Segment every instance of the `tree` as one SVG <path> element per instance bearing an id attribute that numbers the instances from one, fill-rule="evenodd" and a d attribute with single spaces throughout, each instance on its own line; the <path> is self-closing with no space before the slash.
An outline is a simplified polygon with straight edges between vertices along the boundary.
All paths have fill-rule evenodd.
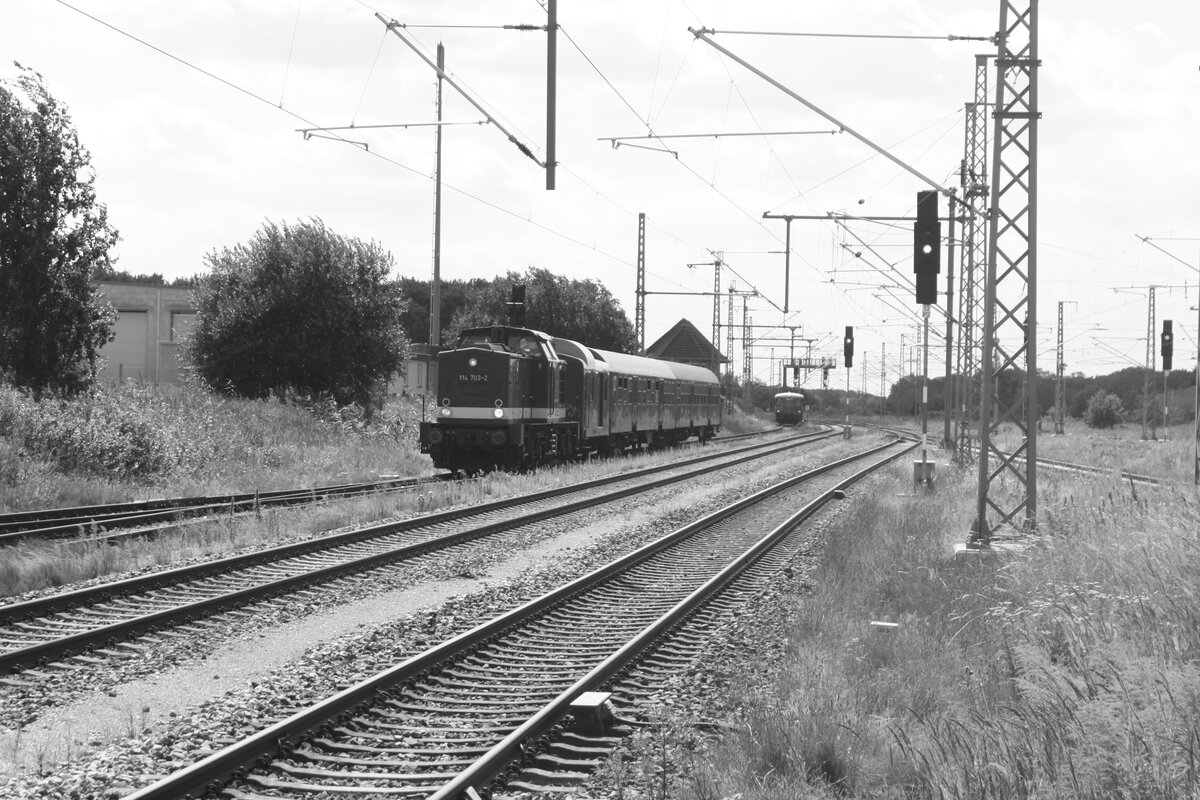
<path id="1" fill-rule="evenodd" d="M 1123 410 L 1121 400 L 1114 395 L 1103 391 L 1098 391 L 1090 398 L 1084 417 L 1084 421 L 1089 427 L 1098 428 L 1111 428 L 1123 421 Z"/>
<path id="2" fill-rule="evenodd" d="M 523 275 L 513 271 L 480 288 L 456 314 L 448 327 L 452 341 L 462 329 L 508 323 L 506 304 L 510 298 L 512 284 L 526 285 L 526 309 L 525 327 L 542 331 L 552 336 L 578 341 L 588 347 L 626 353 L 636 352 L 637 346 L 634 328 L 617 301 L 603 285 L 591 280 L 572 280 L 556 275 L 545 269 L 530 267 Z"/>
<path id="3" fill-rule="evenodd" d="M 93 271 L 110 267 L 110 252 L 119 234 L 108 225 L 105 205 L 97 202 L 89 154 L 80 143 L 66 108 L 51 96 L 38 73 L 24 68 L 14 82 L 0 81 L 0 299 L 0 374 L 38 394 L 48 391 L 72 394 L 85 389 L 96 379 L 100 347 L 112 340 L 116 311 L 103 300 L 91 282 Z"/>
<path id="4" fill-rule="evenodd" d="M 429 341 L 430 303 L 430 281 L 413 278 L 401 278 L 400 282 L 405 298 L 409 301 L 407 310 L 404 316 L 406 333 L 411 342 L 425 343 Z M 443 334 L 435 344 L 440 344 L 445 341 L 445 330 L 460 310 L 468 304 L 470 298 L 487 289 L 490 282 L 484 279 L 456 280 L 441 280 L 439 311 L 440 325 Z M 450 343 L 456 337 L 449 337 Z"/>
<path id="5" fill-rule="evenodd" d="M 184 277 L 177 277 L 169 281 L 160 273 L 131 273 L 127 271 L 110 268 L 102 268 L 95 271 L 92 276 L 93 280 L 100 281 L 117 281 L 137 283 L 147 285 L 182 288 L 190 288 L 196 286 L 199 281 L 198 276 Z"/>
<path id="6" fill-rule="evenodd" d="M 369 409 L 373 392 L 403 369 L 409 345 L 401 320 L 406 306 L 398 281 L 388 278 L 393 259 L 379 245 L 336 234 L 316 219 L 294 225 L 266 223 L 248 243 L 210 253 L 205 259 L 212 273 L 202 278 L 195 292 L 197 318 L 184 345 L 185 357 L 209 386 L 255 398 L 292 391 L 304 395 L 331 397 L 340 404 L 358 403 Z"/>

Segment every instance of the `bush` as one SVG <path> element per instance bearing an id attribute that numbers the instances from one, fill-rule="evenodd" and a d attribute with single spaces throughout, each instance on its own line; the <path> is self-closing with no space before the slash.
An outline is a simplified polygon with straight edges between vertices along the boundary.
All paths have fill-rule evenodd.
<path id="1" fill-rule="evenodd" d="M 7 386 L 0 400 L 0 435 L 26 454 L 49 461 L 64 473 L 119 479 L 138 479 L 167 474 L 189 462 L 200 463 L 209 453 L 196 451 L 180 426 L 169 424 L 170 412 L 149 390 L 130 384 L 117 389 L 95 388 L 75 398 L 36 400 Z"/>
<path id="2" fill-rule="evenodd" d="M 0 510 L 48 506 L 58 495 L 76 505 L 127 499 L 101 496 L 89 501 L 88 493 L 104 494 L 110 485 L 142 486 L 170 484 L 172 494 L 206 494 L 338 483 L 369 478 L 381 474 L 423 474 L 429 470 L 428 458 L 418 454 L 416 440 L 422 415 L 420 406 L 398 398 L 381 413 L 367 415 L 361 406 L 339 406 L 330 399 L 290 398 L 292 402 L 254 401 L 219 396 L 199 387 L 150 387 L 127 382 L 117 386 L 101 385 L 76 397 L 35 399 L 31 392 L 0 382 Z M 47 480 L 62 491 L 30 486 L 33 479 Z M 11 487 L 21 487 L 22 501 L 15 499 Z M 35 487 L 41 499 L 31 497 Z"/>
<path id="3" fill-rule="evenodd" d="M 339 406 L 356 404 L 370 410 L 380 388 L 403 370 L 409 344 L 403 328 L 404 299 L 397 281 L 389 277 L 393 259 L 378 245 L 334 233 L 318 219 L 293 225 L 266 223 L 248 244 L 211 252 L 206 260 L 212 270 L 201 279 L 194 293 L 198 316 L 183 344 L 182 357 L 207 385 L 258 400 L 287 393 L 334 398 Z"/>
<path id="4" fill-rule="evenodd" d="M 1084 421 L 1089 427 L 1098 428 L 1112 428 L 1123 421 L 1124 411 L 1120 399 L 1114 395 L 1100 390 L 1089 400 L 1087 408 L 1084 414 Z"/>

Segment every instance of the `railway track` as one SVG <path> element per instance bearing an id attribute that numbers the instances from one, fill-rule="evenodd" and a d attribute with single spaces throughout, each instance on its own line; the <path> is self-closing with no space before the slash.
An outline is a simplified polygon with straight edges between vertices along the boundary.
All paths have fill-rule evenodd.
<path id="1" fill-rule="evenodd" d="M 1062 472 L 1079 474 L 1096 475 L 1110 475 L 1116 472 L 1123 480 L 1152 485 L 1160 485 L 1171 484 L 1177 482 L 1167 478 L 1143 475 L 1123 470 L 1118 471 L 1111 467 L 1106 467 L 1068 462 L 1039 456 L 1037 460 L 1039 467 L 1045 467 Z M 919 437 L 921 432 L 910 429 L 898 429 L 888 428 L 870 423 L 855 422 L 854 425 L 879 430 L 889 430 L 903 431 L 906 435 Z M 978 440 L 974 440 L 974 448 L 978 449 Z M 1018 457 L 1018 461 L 1024 463 L 1024 457 Z"/>
<path id="2" fill-rule="evenodd" d="M 212 496 L 152 500 L 71 508 L 16 512 L 0 515 L 0 546 L 33 540 L 52 540 L 68 538 L 91 541 L 153 535 L 168 529 L 197 523 L 213 517 L 256 512 L 264 508 L 294 506 L 411 489 L 449 478 L 448 474 L 427 477 L 392 478 L 384 480 L 320 487 Z"/>
<path id="3" fill-rule="evenodd" d="M 913 442 L 890 442 L 777 484 L 711 514 L 589 574 L 297 712 L 152 785 L 128 795 L 131 800 L 157 800 L 219 793 L 226 798 L 403 796 L 448 799 L 492 796 L 493 791 L 570 786 L 612 745 L 605 717 L 637 718 L 641 708 L 676 668 L 691 661 L 713 627 L 728 619 L 780 569 L 812 545 L 811 534 L 800 524 L 846 487 L 916 446 Z M 573 731 L 562 726 L 568 716 L 577 724 Z"/>
<path id="4" fill-rule="evenodd" d="M 0 606 L 0 674 L 24 671 L 14 682 L 36 682 L 50 677 L 46 671 L 96 668 L 107 660 L 137 656 L 143 649 L 134 638 L 188 623 L 203 625 L 215 615 L 333 581 L 468 544 L 473 540 L 612 502 L 702 474 L 778 453 L 833 435 L 824 431 L 758 444 L 499 501 L 351 531 L 27 601 Z"/>
<path id="5" fill-rule="evenodd" d="M 156 536 L 165 531 L 202 523 L 216 517 L 255 513 L 265 508 L 312 504 L 365 495 L 402 491 L 454 478 L 450 472 L 426 477 L 392 478 L 376 481 L 341 484 L 329 486 L 210 496 L 170 498 L 54 509 L 44 509 L 0 514 L 0 547 L 22 542 L 64 540 L 94 542 Z M 722 444 L 761 436 L 776 430 L 719 437 L 717 441 Z"/>
<path id="6" fill-rule="evenodd" d="M 1095 475 L 1110 475 L 1117 473 L 1122 479 L 1137 483 L 1156 485 L 1170 484 L 1176 482 L 1169 479 L 1143 475 L 1125 471 L 1117 471 L 1110 467 L 1106 468 L 1061 461 L 1042 457 L 1038 457 L 1037 462 L 1039 466 L 1069 473 Z"/>

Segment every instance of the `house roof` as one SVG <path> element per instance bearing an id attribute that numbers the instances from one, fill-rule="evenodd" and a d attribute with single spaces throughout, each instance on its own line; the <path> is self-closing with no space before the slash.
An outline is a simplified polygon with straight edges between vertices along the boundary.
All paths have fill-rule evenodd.
<path id="1" fill-rule="evenodd" d="M 646 349 L 646 356 L 683 363 L 703 364 L 714 363 L 721 364 L 730 361 L 686 318 L 678 321 L 672 328 Z"/>

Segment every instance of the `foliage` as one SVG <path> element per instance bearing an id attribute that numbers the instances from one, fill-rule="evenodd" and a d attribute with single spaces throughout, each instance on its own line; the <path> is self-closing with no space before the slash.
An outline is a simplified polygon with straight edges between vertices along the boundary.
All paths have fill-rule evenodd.
<path id="1" fill-rule="evenodd" d="M 109 267 L 103 267 L 96 270 L 93 274 L 93 279 L 97 281 L 115 281 L 136 283 L 155 286 L 187 288 L 196 286 L 200 280 L 199 276 L 185 277 L 177 277 L 168 282 L 161 273 L 154 273 L 146 274 L 134 273 Z"/>
<path id="2" fill-rule="evenodd" d="M 185 359 L 210 387 L 252 398 L 292 395 L 332 397 L 337 403 L 371 406 L 374 393 L 403 368 L 409 345 L 400 320 L 406 306 L 397 281 L 388 277 L 393 260 L 379 245 L 336 234 L 317 219 L 292 225 L 267 223 L 248 243 L 210 253 L 205 260 L 211 269 L 196 288 L 197 317 L 183 348 Z"/>
<path id="3" fill-rule="evenodd" d="M 615 297 L 601 284 L 592 280 L 573 280 L 556 275 L 545 269 L 530 266 L 523 275 L 512 271 L 473 292 L 465 306 L 456 313 L 448 328 L 455 338 L 462 329 L 508 323 L 506 304 L 511 296 L 511 286 L 523 283 L 526 287 L 525 327 L 542 331 L 553 336 L 577 341 L 588 347 L 626 353 L 636 352 L 637 346 L 634 328 Z"/>
<path id="4" fill-rule="evenodd" d="M 0 299 L 0 374 L 36 392 L 78 393 L 95 381 L 99 347 L 111 340 L 116 311 L 100 297 L 90 281 L 96 269 L 107 268 L 118 234 L 108 223 L 105 205 L 97 202 L 89 154 L 81 145 L 66 108 L 51 96 L 38 73 L 24 69 L 14 83 L 0 82 Z"/>
<path id="5" fill-rule="evenodd" d="M 411 342 L 427 342 L 429 338 L 431 282 L 407 277 L 400 279 L 401 290 L 409 302 L 404 315 L 405 331 Z M 455 337 L 446 333 L 449 324 L 468 303 L 470 298 L 484 291 L 489 285 L 489 281 L 482 279 L 464 280 L 441 280 L 439 310 L 441 335 L 437 344 L 452 343 Z"/>
<path id="6" fill-rule="evenodd" d="M 271 483 L 289 487 L 316 482 L 334 483 L 335 473 L 348 469 L 353 459 L 344 451 L 327 458 L 320 453 L 347 447 L 362 456 L 377 443 L 389 471 L 396 469 L 396 459 L 416 453 L 417 410 L 402 404 L 368 420 L 361 407 L 314 403 L 308 409 L 223 397 L 207 391 L 182 387 L 149 388 L 127 381 L 117 386 L 101 385 L 72 398 L 35 398 L 28 392 L 0 383 L 0 493 L 5 495 L 45 469 L 61 475 L 117 481 L 172 483 L 176 493 L 188 493 L 181 486 L 191 479 L 233 478 L 233 486 L 221 484 L 218 491 L 245 491 L 254 470 L 266 469 Z"/>
<path id="7" fill-rule="evenodd" d="M 1098 391 L 1090 399 L 1083 419 L 1087 425 L 1094 428 L 1110 428 L 1122 422 L 1124 413 L 1121 401 L 1115 395 L 1102 391 Z"/>

